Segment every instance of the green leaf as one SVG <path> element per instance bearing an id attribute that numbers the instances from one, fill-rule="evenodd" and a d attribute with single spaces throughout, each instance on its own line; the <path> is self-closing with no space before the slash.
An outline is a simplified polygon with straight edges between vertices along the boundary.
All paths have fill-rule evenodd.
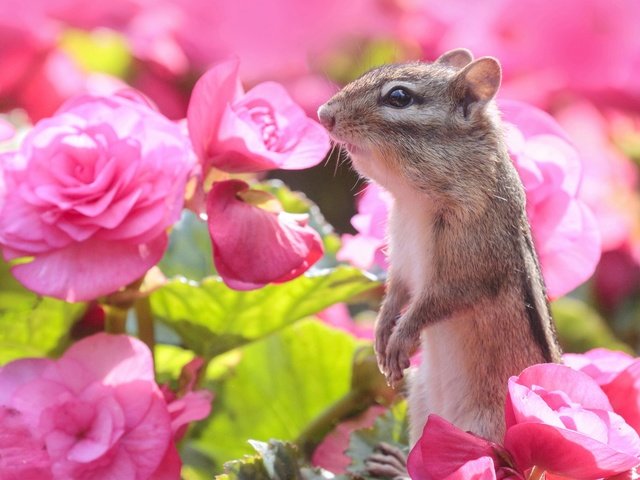
<path id="1" fill-rule="evenodd" d="M 345 333 L 330 328 L 319 322 L 308 320 L 296 324 L 259 342 L 249 345 L 241 350 L 242 357 L 225 381 L 215 386 L 216 401 L 211 418 L 193 445 L 220 463 L 250 453 L 248 438 L 264 441 L 274 438 L 295 440 L 312 420 L 348 393 L 350 388 L 352 358 L 358 345 L 357 340 Z"/>
<path id="2" fill-rule="evenodd" d="M 405 402 L 401 402 L 392 407 L 389 411 L 379 417 L 374 423 L 373 427 L 356 431 L 351 434 L 349 447 L 345 453 L 351 458 L 352 462 L 347 471 L 358 478 L 369 479 L 376 478 L 366 475 L 365 461 L 374 453 L 376 446 L 383 442 L 396 447 L 408 454 L 408 425 L 407 408 Z"/>
<path id="3" fill-rule="evenodd" d="M 66 29 L 63 33 L 60 40 L 60 47 L 68 54 L 85 70 L 91 72 L 102 72 L 116 77 L 123 78 L 127 75 L 131 66 L 132 59 L 126 39 L 116 31 L 102 28 L 89 31 L 74 29 Z"/>
<path id="4" fill-rule="evenodd" d="M 6 262 L 0 261 L 0 365 L 21 357 L 41 357 L 60 352 L 68 342 L 69 331 L 74 322 L 85 312 L 86 305 L 81 303 L 73 304 L 47 297 L 41 297 L 26 289 L 18 282 L 13 277 Z"/>
<path id="5" fill-rule="evenodd" d="M 182 276 L 192 280 L 200 280 L 215 273 L 212 256 L 212 249 L 207 224 L 191 211 L 184 210 L 179 222 L 175 224 L 171 232 L 169 246 L 158 266 L 167 277 Z"/>
<path id="6" fill-rule="evenodd" d="M 172 384 L 179 378 L 182 368 L 195 357 L 194 353 L 190 351 L 173 345 L 163 344 L 156 344 L 154 352 L 156 375 L 156 379 L 159 384 L 168 383 Z"/>
<path id="7" fill-rule="evenodd" d="M 632 348 L 617 339 L 605 321 L 587 304 L 579 300 L 567 297 L 563 297 L 553 302 L 551 306 L 552 312 L 557 328 L 560 342 L 565 350 L 569 352 L 584 352 L 592 348 L 601 347 L 626 351 L 633 354 Z"/>
<path id="8" fill-rule="evenodd" d="M 198 354 L 208 358 L 262 338 L 294 322 L 317 312 L 335 303 L 346 301 L 379 285 L 359 270 L 347 266 L 331 270 L 326 270 L 300 277 L 284 284 L 270 285 L 255 291 L 236 291 L 229 288 L 219 278 L 206 278 L 201 283 L 187 282 L 177 278 L 151 294 L 151 304 L 155 316 L 175 330 L 182 338 L 186 346 Z"/>
<path id="9" fill-rule="evenodd" d="M 216 479 L 223 480 L 318 480 L 334 477 L 330 473 L 318 468 L 314 468 L 303 464 L 299 453 L 295 445 L 290 443 L 271 439 L 268 443 L 250 440 L 249 442 L 260 455 L 246 456 L 241 460 L 228 461 L 224 466 L 225 474 L 216 477 Z"/>

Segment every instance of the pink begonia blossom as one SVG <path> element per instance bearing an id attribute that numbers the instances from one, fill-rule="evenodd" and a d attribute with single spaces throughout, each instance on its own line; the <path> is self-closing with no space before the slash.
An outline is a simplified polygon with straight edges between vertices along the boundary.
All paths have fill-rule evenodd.
<path id="1" fill-rule="evenodd" d="M 386 245 L 386 231 L 387 218 L 393 201 L 390 194 L 376 184 L 372 183 L 367 186 L 358 202 L 358 213 L 352 217 L 351 222 L 354 228 L 358 231 L 357 235 L 346 234 L 342 236 L 342 246 L 337 255 L 337 259 L 341 261 L 347 261 L 355 266 L 365 269 L 374 265 L 385 270 L 388 266 L 384 249 Z"/>
<path id="2" fill-rule="evenodd" d="M 554 94 L 568 90 L 594 94 L 609 91 L 622 91 L 637 95 L 639 89 L 634 70 L 638 65 L 633 61 L 640 56 L 640 38 L 637 34 L 637 20 L 640 14 L 640 4 L 634 0 L 623 0 L 613 3 L 607 0 L 565 0 L 559 4 L 555 2 L 494 0 L 479 2 L 467 0 L 454 0 L 446 2 L 416 2 L 416 8 L 408 12 L 411 18 L 409 34 L 421 40 L 428 58 L 432 58 L 445 51 L 464 45 L 472 45 L 476 56 L 492 55 L 500 59 L 504 74 L 503 90 L 505 95 L 546 106 Z M 422 23 L 416 22 L 415 17 L 422 17 Z"/>
<path id="3" fill-rule="evenodd" d="M 485 439 L 459 429 L 437 415 L 429 415 L 421 437 L 409 454 L 407 461 L 407 468 L 412 480 L 493 480 L 522 479 L 523 477 L 505 462 L 509 457 L 502 447 Z"/>
<path id="4" fill-rule="evenodd" d="M 28 134 L 17 151 L 2 156 L 6 192 L 0 200 L 0 243 L 6 260 L 24 259 L 12 267 L 13 274 L 27 287 L 39 293 L 71 301 L 88 300 L 110 293 L 139 278 L 160 259 L 167 245 L 167 230 L 179 217 L 183 203 L 185 183 L 196 162 L 188 140 L 179 127 L 152 109 L 134 91 L 108 97 L 82 96 L 69 101 L 53 117 L 39 122 Z"/>
<path id="5" fill-rule="evenodd" d="M 583 163 L 583 178 L 580 192 L 580 196 L 589 206 L 598 222 L 602 237 L 602 247 L 603 251 L 624 247 L 628 242 L 636 225 L 640 201 L 636 190 L 638 183 L 638 172 L 632 161 L 614 148 L 609 137 L 607 120 L 594 106 L 586 102 L 575 102 L 556 112 L 555 116 L 578 146 Z"/>
<path id="6" fill-rule="evenodd" d="M 537 253 L 539 257 L 548 293 L 554 299 L 569 292 L 589 278 L 593 273 L 600 257 L 600 231 L 590 210 L 578 197 L 581 178 L 582 163 L 577 151 L 570 143 L 555 120 L 544 112 L 526 104 L 512 101 L 501 101 L 500 106 L 507 128 L 507 139 L 510 153 L 525 188 L 527 200 L 527 212 Z"/>
<path id="7" fill-rule="evenodd" d="M 5 120 L 0 117 L 0 142 L 2 142 L 11 139 L 15 134 L 15 129 L 12 124 Z"/>
<path id="8" fill-rule="evenodd" d="M 207 197 L 207 209 L 209 229 L 212 241 L 215 266 L 217 271 L 228 286 L 238 290 L 246 290 L 260 288 L 269 283 L 279 283 L 288 281 L 302 274 L 321 258 L 323 251 L 322 240 L 316 231 L 307 224 L 307 215 L 295 215 L 273 210 L 275 200 L 264 192 L 250 190 L 248 184 L 240 180 L 228 180 L 220 182 L 215 182 Z M 266 203 L 269 210 L 261 208 L 260 203 Z"/>
<path id="9" fill-rule="evenodd" d="M 580 200 L 579 193 L 582 163 L 580 158 L 561 128 L 549 115 L 534 107 L 515 101 L 501 101 L 500 106 L 504 116 L 508 144 L 512 158 L 525 188 L 527 199 L 527 213 L 549 295 L 556 298 L 574 289 L 592 275 L 600 257 L 600 233 L 596 222 L 588 207 Z M 370 268 L 374 265 L 385 268 L 384 255 L 386 219 L 392 200 L 381 188 L 375 185 L 369 185 L 358 205 L 358 214 L 353 217 L 352 223 L 359 233 L 355 236 L 343 235 L 343 245 L 337 256 L 338 260 L 345 260 L 361 268 Z"/>
<path id="10" fill-rule="evenodd" d="M 594 275 L 592 283 L 596 302 L 605 312 L 610 312 L 614 311 L 622 306 L 623 302 L 631 296 L 640 292 L 640 265 L 637 261 L 634 255 L 630 252 L 631 248 L 627 247 L 617 248 L 603 253 Z"/>
<path id="11" fill-rule="evenodd" d="M 238 75 L 238 60 L 230 60 L 217 65 L 204 74 L 193 89 L 187 115 L 190 136 L 196 152 L 206 171 L 211 167 L 230 172 L 253 172 L 274 169 L 301 169 L 314 166 L 324 159 L 330 147 L 329 137 L 325 129 L 306 115 L 302 108 L 295 104 L 283 87 L 275 82 L 261 83 L 246 93 L 242 89 Z"/>
<path id="12" fill-rule="evenodd" d="M 607 397 L 594 380 L 586 374 L 562 365 L 552 364 L 541 364 L 527 368 L 520 375 L 509 380 L 505 413 L 507 430 L 505 435 L 504 446 L 521 472 L 535 466 L 554 474 L 575 478 L 596 479 L 628 471 L 640 463 L 640 437 L 613 409 Z"/>
<path id="13" fill-rule="evenodd" d="M 607 350 L 608 349 L 594 349 L 583 354 L 564 354 L 563 359 L 565 364 L 588 375 L 598 383 L 608 398 L 614 411 L 622 417 L 632 427 L 640 433 L 640 359 L 636 359 L 623 352 Z"/>
<path id="14" fill-rule="evenodd" d="M 167 405 L 154 379 L 153 359 L 147 347 L 139 340 L 122 335 L 114 336 L 100 333 L 82 340 L 71 346 L 60 359 L 19 359 L 0 368 L 0 470 L 7 479 L 107 479 L 122 478 L 159 480 L 179 478 L 181 464 L 174 442 L 176 424 L 172 425 L 171 404 Z M 190 420 L 202 418 L 208 414 L 208 409 L 198 409 L 198 415 L 184 415 Z M 207 392 L 202 398 L 211 398 Z"/>

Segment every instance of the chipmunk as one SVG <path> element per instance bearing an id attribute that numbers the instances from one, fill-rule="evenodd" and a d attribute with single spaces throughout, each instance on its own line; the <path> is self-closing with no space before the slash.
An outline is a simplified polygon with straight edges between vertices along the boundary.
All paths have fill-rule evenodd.
<path id="1" fill-rule="evenodd" d="M 466 48 L 449 51 L 432 63 L 417 62 L 376 67 L 342 89 L 318 110 L 319 119 L 336 142 L 344 144 L 358 173 L 386 189 L 395 198 L 388 223 L 389 267 L 385 297 L 376 321 L 375 346 L 379 366 L 391 384 L 397 386 L 422 341 L 423 362 L 409 380 L 408 399 L 411 446 L 419 440 L 428 415 L 435 412 L 462 429 L 500 443 L 504 435 L 504 406 L 508 378 L 535 363 L 558 362 L 561 355 L 526 214 L 524 189 L 508 153 L 497 108 L 493 100 L 501 84 L 501 66 L 492 56 L 475 59 Z"/>

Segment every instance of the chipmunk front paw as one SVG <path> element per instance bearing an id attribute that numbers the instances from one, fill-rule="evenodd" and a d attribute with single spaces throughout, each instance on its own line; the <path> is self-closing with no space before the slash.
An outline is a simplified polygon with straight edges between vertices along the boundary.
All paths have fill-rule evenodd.
<path id="1" fill-rule="evenodd" d="M 394 389 L 404 377 L 404 370 L 410 366 L 410 357 L 417 349 L 419 345 L 419 335 L 415 335 L 407 333 L 401 328 L 396 328 L 389 339 L 383 360 L 383 372 L 386 376 L 389 383 Z"/>

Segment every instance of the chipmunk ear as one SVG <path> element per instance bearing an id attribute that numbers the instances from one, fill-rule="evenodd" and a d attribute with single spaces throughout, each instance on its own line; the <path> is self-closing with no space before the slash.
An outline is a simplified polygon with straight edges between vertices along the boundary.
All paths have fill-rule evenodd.
<path id="1" fill-rule="evenodd" d="M 470 63 L 459 72 L 456 75 L 452 82 L 452 93 L 455 101 L 461 106 L 465 119 L 488 103 L 496 94 L 499 88 L 501 81 L 501 68 L 499 63 L 494 57 L 482 57 Z"/>
<path id="2" fill-rule="evenodd" d="M 468 49 L 462 48 L 451 50 L 441 55 L 434 63 L 436 63 L 457 68 L 462 68 L 469 64 L 469 63 L 473 61 L 473 55 Z"/>

